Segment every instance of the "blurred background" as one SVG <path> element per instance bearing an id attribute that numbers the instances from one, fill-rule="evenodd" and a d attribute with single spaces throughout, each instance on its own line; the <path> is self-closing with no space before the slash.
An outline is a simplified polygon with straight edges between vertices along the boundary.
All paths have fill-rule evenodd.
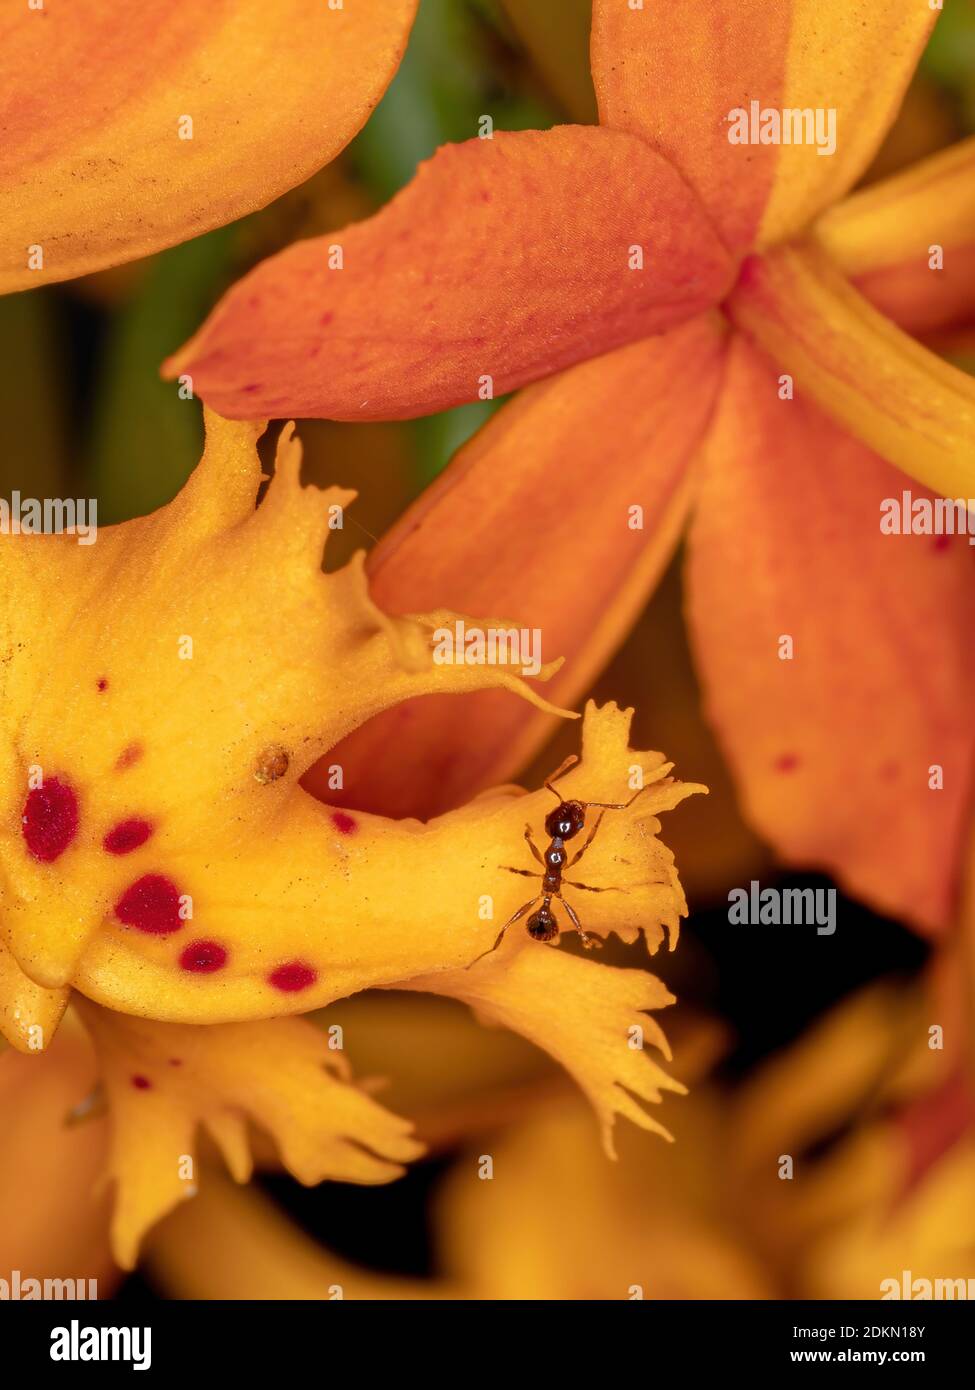
<path id="1" fill-rule="evenodd" d="M 199 1196 L 157 1228 L 138 1274 L 123 1278 L 106 1255 L 106 1194 L 91 1196 L 102 1154 L 99 1127 L 72 1133 L 71 1155 L 52 1153 L 37 1185 L 53 1194 L 44 1213 L 7 1213 L 0 1232 L 0 1269 L 41 1267 L 48 1256 L 98 1275 L 103 1297 L 326 1297 L 339 1285 L 354 1297 L 612 1298 L 879 1297 L 880 1281 L 906 1270 L 975 1280 L 975 1144 L 967 1092 L 924 1043 L 929 1022 L 945 1025 L 961 1006 L 950 950 L 935 959 L 917 935 L 841 897 L 842 930 L 827 939 L 800 929 L 728 929 L 727 891 L 745 882 L 789 884 L 741 819 L 727 772 L 704 722 L 682 620 L 679 566 L 676 562 L 593 694 L 638 709 L 633 746 L 663 748 L 684 777 L 708 783 L 712 793 L 668 815 L 662 836 L 675 853 L 692 911 L 678 951 L 652 964 L 681 1002 L 662 1019 L 691 1097 L 664 1105 L 675 1146 L 621 1124 L 619 1166 L 606 1164 L 589 1107 L 553 1063 L 517 1037 L 482 1027 L 460 1006 L 414 995 L 368 995 L 328 1009 L 327 1023 L 341 1022 L 356 1076 L 386 1077 L 382 1102 L 415 1119 L 432 1155 L 389 1188 L 301 1187 L 276 1169 L 270 1148 L 258 1182 L 238 1190 L 215 1167 L 202 1176 Z M 471 138 L 484 112 L 503 130 L 595 121 L 585 0 L 424 0 L 405 61 L 374 117 L 338 161 L 264 211 L 145 261 L 0 301 L 0 494 L 96 497 L 101 525 L 149 512 L 175 495 L 200 458 L 202 417 L 157 376 L 160 361 L 186 340 L 232 281 L 292 240 L 336 229 L 379 208 L 441 143 Z M 493 400 L 408 423 L 299 422 L 307 479 L 360 490 L 328 567 L 379 537 L 501 402 Z M 876 179 L 975 131 L 975 4 L 950 0 L 897 122 L 867 179 Z M 43 1079 L 21 1058 L 0 1086 L 9 1131 L 0 1139 L 0 1192 L 46 1128 L 54 1150 L 86 1069 L 85 1040 L 66 1027 Z M 568 751 L 556 741 L 521 778 L 531 785 Z M 612 944 L 603 954 L 612 963 L 644 964 L 643 952 Z M 29 1094 L 34 1123 L 20 1132 L 16 1111 Z M 496 1179 L 478 1180 L 479 1155 L 494 1156 Z M 781 1177 L 781 1157 L 792 1157 L 795 1178 Z M 831 886 L 803 874 L 800 886 Z"/>

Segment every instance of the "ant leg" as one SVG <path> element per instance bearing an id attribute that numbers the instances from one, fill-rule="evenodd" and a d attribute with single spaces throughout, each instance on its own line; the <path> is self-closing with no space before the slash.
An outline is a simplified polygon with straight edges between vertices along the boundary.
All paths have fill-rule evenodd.
<path id="1" fill-rule="evenodd" d="M 524 837 L 535 859 L 544 866 L 545 862 L 543 855 L 535 843 L 532 836 L 532 832 L 530 824 L 526 824 L 525 828 Z"/>
<path id="2" fill-rule="evenodd" d="M 582 883 L 577 881 L 563 880 L 564 884 L 581 890 L 599 893 L 609 891 L 626 891 L 618 886 L 612 886 L 598 887 Z"/>
<path id="3" fill-rule="evenodd" d="M 560 901 L 577 932 L 584 949 L 589 950 L 602 947 L 604 943 L 599 939 L 584 930 L 577 915 L 571 906 L 562 896 L 558 895 Z"/>
<path id="4" fill-rule="evenodd" d="M 544 784 L 557 798 L 561 802 L 561 797 L 552 784 L 561 778 L 568 770 L 579 762 L 579 756 L 574 754 L 568 756 L 554 773 L 547 778 Z"/>
<path id="5" fill-rule="evenodd" d="M 503 869 L 518 875 L 536 878 L 541 878 L 542 875 L 533 871 L 521 868 L 510 866 L 498 866 Z"/>
<path id="6" fill-rule="evenodd" d="M 591 807 L 601 809 L 601 814 L 597 819 L 585 842 L 569 863 L 568 867 L 575 865 L 582 857 L 593 841 L 605 815 L 605 811 L 609 809 L 620 810 L 627 809 L 649 787 L 645 786 L 637 790 L 626 803 L 602 803 L 588 802 L 584 803 L 587 808 Z"/>
<path id="7" fill-rule="evenodd" d="M 648 784 L 640 788 L 624 803 L 603 803 L 589 802 L 583 803 L 588 807 L 619 810 L 628 809 L 643 792 L 648 789 L 651 784 Z"/>
<path id="8" fill-rule="evenodd" d="M 498 949 L 508 929 L 528 912 L 540 899 L 542 895 L 538 895 L 517 910 L 501 929 L 492 947 L 483 952 L 464 968 L 469 969 L 485 957 Z"/>
<path id="9" fill-rule="evenodd" d="M 624 887 L 616 885 L 603 886 L 599 887 L 571 880 L 563 879 L 563 885 L 586 891 L 601 893 L 601 892 L 612 891 L 626 892 L 633 888 L 638 888 L 646 886 L 667 886 L 667 880 L 654 879 L 641 881 Z"/>
<path id="10" fill-rule="evenodd" d="M 567 867 L 571 867 L 577 863 L 582 857 L 593 841 L 605 816 L 605 810 L 603 810 L 593 826 L 585 842 L 569 862 Z"/>

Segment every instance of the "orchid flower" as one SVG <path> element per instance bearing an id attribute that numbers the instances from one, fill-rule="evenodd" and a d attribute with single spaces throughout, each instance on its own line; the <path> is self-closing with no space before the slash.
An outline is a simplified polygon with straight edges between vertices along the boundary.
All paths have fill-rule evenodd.
<path id="1" fill-rule="evenodd" d="M 131 1267 L 145 1229 L 195 1187 L 196 1131 L 205 1129 L 240 1182 L 251 1174 L 248 1120 L 274 1135 L 288 1169 L 302 1181 L 386 1182 L 421 1152 L 407 1124 L 351 1084 L 341 1047 L 319 1027 L 295 1017 L 369 987 L 394 986 L 457 997 L 556 1055 L 592 1100 L 608 1151 L 616 1114 L 666 1134 L 640 1103 L 682 1088 L 652 1061 L 642 1041 L 668 1052 L 663 1034 L 647 1013 L 673 1001 L 653 975 L 567 956 L 504 926 L 537 891 L 519 860 L 528 824 L 540 828 L 553 805 L 551 792 L 502 788 L 428 824 L 331 810 L 299 786 L 302 773 L 353 729 L 391 704 L 419 695 L 496 688 L 556 712 L 511 666 L 435 660 L 435 633 L 459 617 L 446 611 L 390 618 L 369 597 L 361 553 L 339 571 L 321 572 L 322 550 L 354 495 L 300 486 L 300 448 L 289 426 L 279 438 L 273 479 L 260 505 L 259 426 L 209 418 L 205 457 L 185 489 L 158 513 L 100 531 L 97 546 L 78 545 L 75 535 L 10 534 L 0 543 L 3 756 L 0 765 L 0 1030 L 24 1054 L 44 1052 L 69 1002 L 93 1041 L 113 1127 L 109 1171 L 118 1184 L 112 1243 L 119 1263 Z M 657 816 L 700 788 L 673 780 L 663 756 L 629 748 L 630 712 L 589 704 L 583 721 L 582 759 L 559 784 L 559 795 L 627 805 L 609 816 L 587 855 L 585 933 L 673 946 L 685 904 L 670 852 L 656 839 Z"/>
<path id="2" fill-rule="evenodd" d="M 975 692 L 973 555 L 964 538 L 883 535 L 880 509 L 912 487 L 921 499 L 975 497 L 975 384 L 913 338 L 973 317 L 973 139 L 881 184 L 850 195 L 888 129 L 938 15 L 924 0 L 712 0 L 658 5 L 594 0 L 591 59 L 601 124 L 485 136 L 441 149 L 378 215 L 325 238 L 302 241 L 262 264 L 230 290 L 195 337 L 167 363 L 214 408 L 234 418 L 296 413 L 350 420 L 397 419 L 524 387 L 483 429 L 372 562 L 374 591 L 416 603 L 401 581 L 411 553 L 458 528 L 505 536 L 490 573 L 465 564 L 450 540 L 432 571 L 456 606 L 518 574 L 516 618 L 541 629 L 566 661 L 552 692 L 570 704 L 630 625 L 687 525 L 688 618 L 708 707 L 752 823 L 786 861 L 823 868 L 872 905 L 932 934 L 952 920 L 975 752 L 970 710 Z M 543 726 L 493 704 L 492 734 L 477 743 L 482 776 L 510 771 L 538 744 Z M 438 736 L 432 714 L 408 713 L 415 755 L 400 758 L 401 785 L 416 784 Z M 464 754 L 430 790 L 429 810 L 457 804 L 450 769 L 467 774 Z M 374 728 L 369 752 L 404 724 L 405 712 Z M 791 124 L 806 113 L 823 138 L 794 139 Z"/>

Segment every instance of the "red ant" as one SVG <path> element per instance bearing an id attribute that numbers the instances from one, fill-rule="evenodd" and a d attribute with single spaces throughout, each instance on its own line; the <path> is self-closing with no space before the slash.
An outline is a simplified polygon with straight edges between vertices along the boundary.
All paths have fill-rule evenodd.
<path id="1" fill-rule="evenodd" d="M 500 866 L 512 873 L 541 879 L 541 893 L 518 909 L 500 931 L 494 945 L 475 959 L 471 965 L 498 949 L 509 927 L 519 920 L 541 900 L 541 907 L 530 916 L 526 924 L 528 935 L 535 941 L 550 943 L 558 938 L 559 928 L 552 906 L 553 897 L 559 901 L 577 932 L 584 948 L 590 950 L 603 944 L 599 939 L 585 932 L 577 914 L 562 895 L 563 871 L 577 864 L 595 839 L 607 809 L 628 809 L 646 787 L 640 788 L 626 803 L 602 803 L 562 799 L 553 784 L 580 760 L 577 755 L 570 755 L 543 784 L 556 798 L 558 806 L 547 815 L 544 823 L 550 842 L 543 855 L 533 840 L 530 823 L 525 825 L 525 838 L 535 859 L 544 867 L 541 873 L 509 866 Z M 586 813 L 591 807 L 601 811 L 586 840 L 572 859 L 568 861 L 565 843 L 581 832 L 585 824 Z M 592 892 L 615 891 L 565 879 L 566 886 Z"/>

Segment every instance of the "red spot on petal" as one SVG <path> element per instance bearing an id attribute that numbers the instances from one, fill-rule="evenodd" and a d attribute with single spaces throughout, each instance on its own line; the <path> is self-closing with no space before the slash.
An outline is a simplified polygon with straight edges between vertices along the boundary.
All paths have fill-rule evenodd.
<path id="1" fill-rule="evenodd" d="M 133 851 L 145 843 L 153 833 L 153 827 L 149 821 L 141 818 L 133 818 L 120 822 L 107 833 L 103 841 L 103 847 L 109 854 L 122 855 Z"/>
<path id="2" fill-rule="evenodd" d="M 169 1061 L 169 1065 L 173 1067 L 178 1067 L 183 1064 L 182 1059 L 176 1058 L 170 1058 Z"/>
<path id="3" fill-rule="evenodd" d="M 334 320 L 334 313 L 330 311 L 327 311 L 320 316 L 320 325 L 324 327 L 328 326 Z"/>
<path id="4" fill-rule="evenodd" d="M 788 773 L 796 770 L 799 764 L 799 759 L 797 755 L 790 753 L 782 755 L 775 760 L 774 767 L 775 772 Z"/>
<path id="5" fill-rule="evenodd" d="M 143 746 L 139 743 L 134 743 L 127 746 L 119 756 L 115 764 L 116 771 L 122 771 L 132 766 L 140 760 L 143 755 Z"/>
<path id="6" fill-rule="evenodd" d="M 258 391 L 262 388 L 259 383 L 252 383 L 245 385 L 241 388 L 244 393 L 251 394 Z"/>
<path id="7" fill-rule="evenodd" d="M 98 690 L 103 692 L 108 688 L 109 682 L 107 678 L 103 677 L 96 680 L 96 685 Z"/>
<path id="8" fill-rule="evenodd" d="M 179 962 L 184 970 L 200 973 L 210 973 L 222 968 L 227 960 L 227 951 L 216 942 L 202 940 L 190 944 L 181 954 Z"/>
<path id="9" fill-rule="evenodd" d="M 134 1088 L 141 1090 L 146 1090 L 151 1089 L 152 1085 L 151 1081 L 143 1075 L 132 1075 L 131 1082 Z"/>
<path id="10" fill-rule="evenodd" d="M 37 860 L 47 863 L 55 861 L 67 848 L 77 833 L 79 815 L 77 797 L 70 785 L 52 777 L 41 787 L 30 791 L 26 800 L 22 816 L 23 835 L 30 855 Z"/>
<path id="11" fill-rule="evenodd" d="M 295 992 L 305 989 L 316 981 L 318 972 L 303 962 L 297 961 L 288 963 L 277 968 L 268 976 L 269 983 L 276 988 L 284 992 Z"/>
<path id="12" fill-rule="evenodd" d="M 179 915 L 180 895 L 175 885 L 168 879 L 160 875 L 145 875 L 130 886 L 115 906 L 116 917 L 125 924 L 151 934 L 165 935 L 174 932 L 182 927 L 183 923 Z"/>
<path id="13" fill-rule="evenodd" d="M 333 823 L 338 831 L 343 834 L 351 834 L 357 830 L 358 824 L 354 817 L 343 811 L 334 811 L 331 817 Z"/>

